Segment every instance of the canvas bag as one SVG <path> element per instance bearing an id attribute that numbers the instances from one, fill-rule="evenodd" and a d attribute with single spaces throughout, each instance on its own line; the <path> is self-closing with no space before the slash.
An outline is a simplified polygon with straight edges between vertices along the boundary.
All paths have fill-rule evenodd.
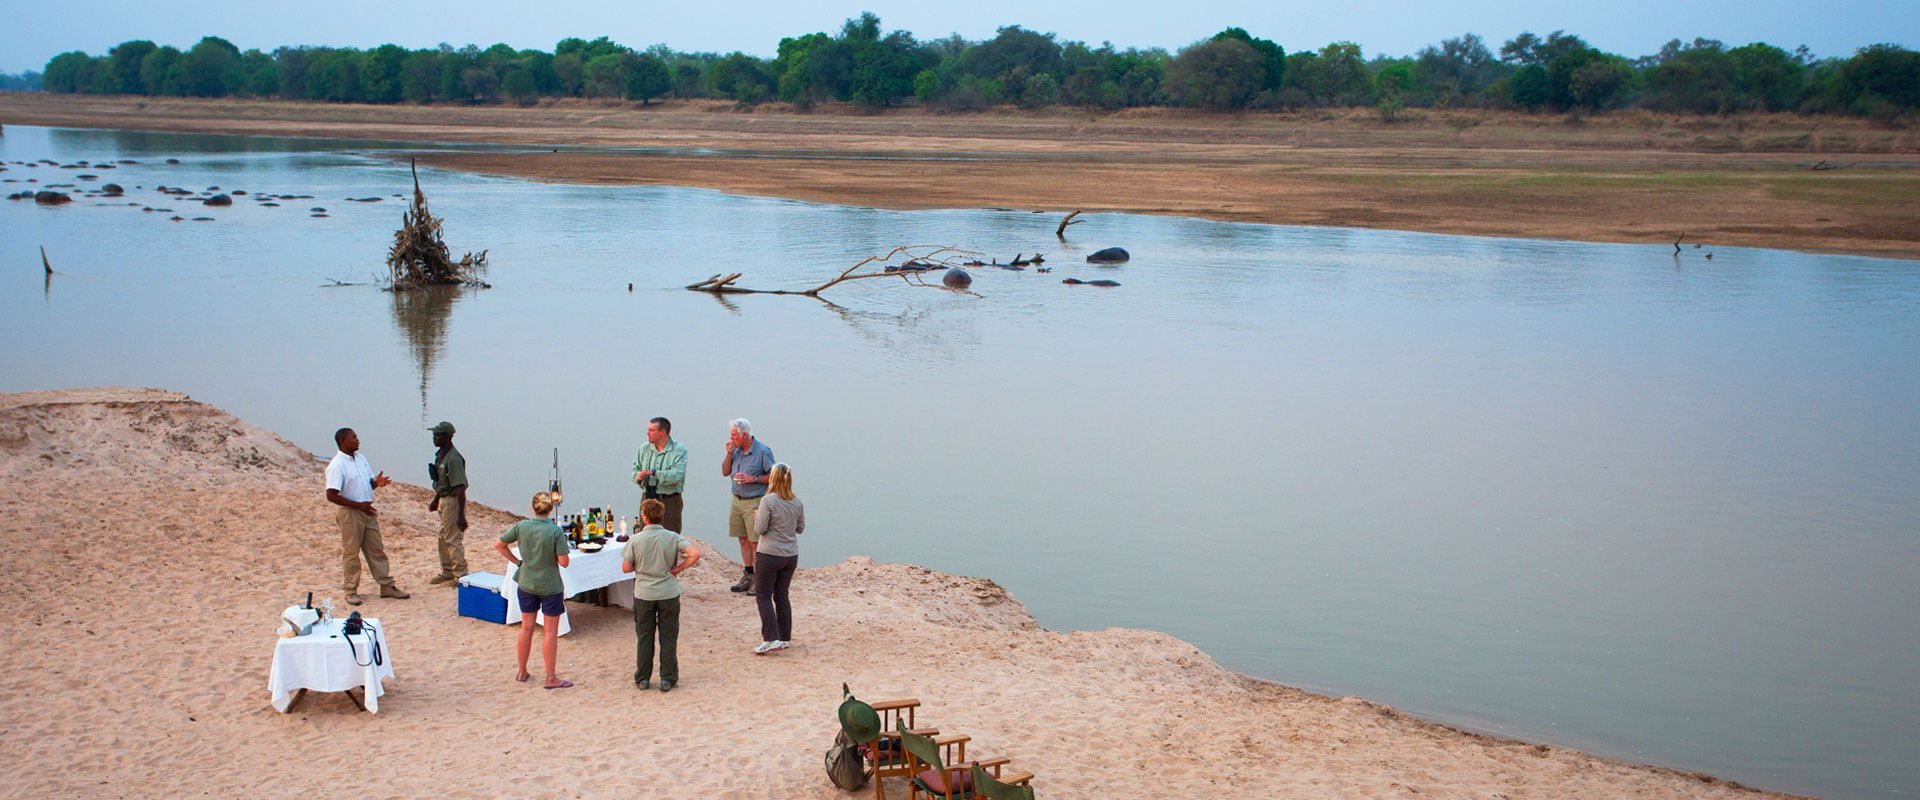
<path id="1" fill-rule="evenodd" d="M 826 752 L 824 760 L 825 769 L 832 783 L 841 789 L 850 791 L 858 789 L 866 784 L 868 777 L 865 762 L 859 751 L 843 729 L 835 735 L 834 744 Z"/>

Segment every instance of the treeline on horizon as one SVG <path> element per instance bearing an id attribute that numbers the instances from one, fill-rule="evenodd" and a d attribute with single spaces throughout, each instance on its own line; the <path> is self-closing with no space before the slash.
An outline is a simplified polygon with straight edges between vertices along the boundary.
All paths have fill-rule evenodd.
<path id="1" fill-rule="evenodd" d="M 639 51 L 607 39 L 563 38 L 552 52 L 496 45 L 409 50 L 389 43 L 370 49 L 301 46 L 242 51 L 226 40 L 209 35 L 185 51 L 144 40 L 125 41 L 100 57 L 73 50 L 53 57 L 39 77 L 48 92 L 209 97 L 228 96 L 361 103 L 535 103 L 548 98 L 599 98 L 646 102 L 664 98 L 721 98 L 748 105 L 778 100 L 803 110 L 831 102 L 879 108 L 913 104 L 949 110 L 977 110 L 1007 103 L 1030 109 L 1058 105 L 1104 109 L 1172 105 L 1213 111 L 1374 106 L 1390 122 L 1410 108 L 1449 107 L 1584 111 L 1630 108 L 1710 114 L 1758 110 L 1861 115 L 1892 123 L 1920 105 L 1920 53 L 1894 44 L 1875 44 L 1845 57 L 1816 58 L 1803 46 L 1792 52 L 1761 42 L 1733 48 L 1711 39 L 1673 40 L 1654 55 L 1632 58 L 1597 50 L 1577 35 L 1521 33 L 1494 50 L 1473 33 L 1425 47 L 1413 56 L 1364 58 L 1360 45 L 1347 41 L 1295 52 L 1236 27 L 1178 50 L 1095 47 L 1014 26 L 1002 27 L 992 39 L 971 42 L 957 35 L 921 42 L 907 31 L 882 32 L 879 17 L 865 12 L 833 34 L 815 33 L 781 39 L 776 56 L 677 52 L 662 44 Z"/>

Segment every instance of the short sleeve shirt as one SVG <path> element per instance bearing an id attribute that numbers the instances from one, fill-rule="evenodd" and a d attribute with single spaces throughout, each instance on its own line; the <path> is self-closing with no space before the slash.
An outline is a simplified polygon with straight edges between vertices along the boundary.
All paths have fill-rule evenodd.
<path id="1" fill-rule="evenodd" d="M 444 453 L 439 454 L 434 464 L 433 486 L 437 496 L 444 497 L 451 496 L 460 488 L 468 485 L 464 456 L 455 448 L 450 446 Z"/>
<path id="2" fill-rule="evenodd" d="M 534 595 L 549 596 L 564 593 L 564 586 L 559 570 L 558 557 L 568 551 L 565 536 L 557 525 L 546 519 L 526 519 L 515 524 L 499 537 L 499 541 L 511 544 L 518 543 L 522 563 L 513 579 L 520 589 Z"/>
<path id="3" fill-rule="evenodd" d="M 690 541 L 680 534 L 658 525 L 648 525 L 629 540 L 622 552 L 622 560 L 633 565 L 635 573 L 634 595 L 637 600 L 658 601 L 680 596 L 682 592 L 680 582 L 669 570 L 680 561 L 680 554 L 691 545 Z"/>
<path id="4" fill-rule="evenodd" d="M 776 462 L 771 449 L 756 438 L 751 447 L 745 454 L 734 451 L 729 476 L 734 473 L 745 473 L 752 476 L 761 477 L 767 475 Z M 758 498 L 766 494 L 768 486 L 764 483 L 734 483 L 732 487 L 733 496 L 744 499 Z"/>
<path id="5" fill-rule="evenodd" d="M 354 502 L 370 502 L 374 499 L 372 483 L 374 474 L 363 452 L 357 452 L 350 456 L 343 452 L 337 452 L 326 468 L 326 488 L 337 491 L 344 499 Z"/>

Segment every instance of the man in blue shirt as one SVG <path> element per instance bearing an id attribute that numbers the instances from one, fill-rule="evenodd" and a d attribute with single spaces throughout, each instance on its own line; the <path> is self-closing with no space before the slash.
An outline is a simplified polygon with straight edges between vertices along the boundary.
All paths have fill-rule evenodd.
<path id="1" fill-rule="evenodd" d="M 753 437 L 751 423 L 742 417 L 729 422 L 730 435 L 722 465 L 722 474 L 732 481 L 732 498 L 729 513 L 729 535 L 738 539 L 744 570 L 742 578 L 730 590 L 737 593 L 748 593 L 753 585 L 753 567 L 758 534 L 755 530 L 754 520 L 761 498 L 766 494 L 770 471 L 776 460 L 770 448 Z"/>

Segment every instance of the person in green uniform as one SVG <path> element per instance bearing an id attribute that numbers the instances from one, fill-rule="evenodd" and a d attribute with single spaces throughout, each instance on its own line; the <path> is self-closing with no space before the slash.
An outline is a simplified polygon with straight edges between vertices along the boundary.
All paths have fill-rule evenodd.
<path id="1" fill-rule="evenodd" d="M 546 625 L 542 653 L 546 671 L 544 689 L 562 689 L 572 687 L 574 683 L 557 677 L 557 647 L 559 618 L 564 612 L 564 586 L 559 569 L 569 566 L 568 546 L 563 531 L 548 518 L 554 504 L 550 494 L 542 492 L 534 495 L 531 504 L 534 518 L 520 521 L 503 533 L 495 544 L 496 550 L 520 569 L 513 576 L 523 617 L 516 647 L 518 670 L 514 680 L 527 683 L 531 676 L 527 669 L 534 627 L 539 614 L 543 613 L 550 619 Z M 509 546 L 519 543 L 520 553 L 517 559 Z"/>
<path id="2" fill-rule="evenodd" d="M 435 495 L 428 505 L 428 511 L 439 513 L 438 547 L 441 571 L 430 583 L 452 585 L 469 572 L 464 545 L 464 532 L 468 527 L 465 511 L 468 482 L 464 457 L 453 445 L 455 427 L 449 421 L 442 421 L 431 428 L 434 444 L 438 449 L 429 470 Z"/>
<path id="3" fill-rule="evenodd" d="M 682 532 L 683 491 L 686 477 L 687 453 L 684 446 L 671 438 L 671 423 L 666 417 L 655 417 L 650 420 L 647 427 L 647 444 L 640 447 L 634 463 L 634 480 L 643 490 L 643 499 L 659 499 L 664 505 L 664 517 L 656 521 L 667 529 L 678 533 Z"/>
<path id="4" fill-rule="evenodd" d="M 653 660 L 657 633 L 660 658 L 660 692 L 670 692 L 679 680 L 677 651 L 682 589 L 677 576 L 699 562 L 701 553 L 688 539 L 660 524 L 665 512 L 663 501 L 648 497 L 641 502 L 641 520 L 644 526 L 633 535 L 622 551 L 621 572 L 634 575 L 634 617 L 637 641 L 634 683 L 642 690 L 648 689 L 653 672 Z"/>

